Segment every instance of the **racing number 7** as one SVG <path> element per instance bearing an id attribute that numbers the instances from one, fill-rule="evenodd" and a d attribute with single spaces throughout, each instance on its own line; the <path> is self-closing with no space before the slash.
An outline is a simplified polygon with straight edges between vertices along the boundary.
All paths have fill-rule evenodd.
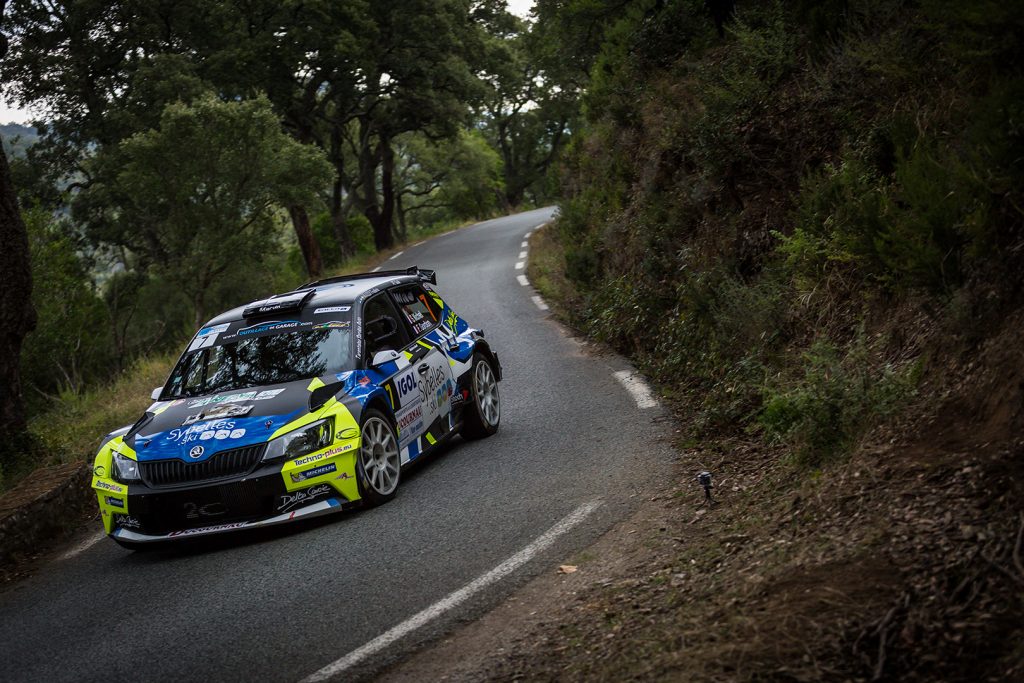
<path id="1" fill-rule="evenodd" d="M 437 322 L 437 318 L 432 309 L 428 303 L 425 295 L 421 293 L 418 295 L 418 299 L 422 302 L 434 321 Z"/>

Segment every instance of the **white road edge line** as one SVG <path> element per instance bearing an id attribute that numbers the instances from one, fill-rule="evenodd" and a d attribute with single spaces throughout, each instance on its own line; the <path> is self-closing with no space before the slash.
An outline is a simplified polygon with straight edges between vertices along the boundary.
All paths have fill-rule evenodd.
<path id="1" fill-rule="evenodd" d="M 392 260 L 400 256 L 404 253 L 404 250 L 396 253 L 391 256 L 388 260 Z"/>
<path id="2" fill-rule="evenodd" d="M 520 274 L 516 276 L 518 281 L 520 285 L 525 286 L 529 286 L 529 282 L 525 275 Z"/>
<path id="3" fill-rule="evenodd" d="M 527 231 L 523 236 L 524 240 L 528 239 L 530 236 L 532 232 L 533 231 Z"/>
<path id="4" fill-rule="evenodd" d="M 422 240 L 418 242 L 417 242 L 410 246 L 414 247 L 417 247 L 423 244 L 426 240 Z"/>
<path id="5" fill-rule="evenodd" d="M 549 307 L 539 295 L 535 295 L 531 297 L 536 306 L 541 310 L 549 310 Z"/>
<path id="6" fill-rule="evenodd" d="M 523 250 L 524 251 L 521 251 L 518 257 L 520 259 L 525 259 L 527 256 L 527 251 Z"/>
<path id="7" fill-rule="evenodd" d="M 520 261 L 516 262 L 515 267 L 516 270 L 520 270 L 524 269 L 525 265 L 525 261 Z"/>
<path id="8" fill-rule="evenodd" d="M 524 249 L 528 247 L 528 243 L 525 239 L 521 244 L 521 248 Z"/>
<path id="9" fill-rule="evenodd" d="M 371 270 L 373 271 L 370 272 L 377 272 L 381 270 L 381 266 L 378 266 Z"/>
<path id="10" fill-rule="evenodd" d="M 60 556 L 59 560 L 67 560 L 83 552 L 91 547 L 104 538 L 106 534 L 104 531 L 100 531 L 95 534 L 87 538 Z"/>
<path id="11" fill-rule="evenodd" d="M 637 374 L 629 370 L 623 370 L 614 373 L 615 378 L 621 383 L 634 399 L 640 409 L 656 408 L 658 404 L 646 382 Z"/>
<path id="12" fill-rule="evenodd" d="M 601 500 L 594 500 L 581 505 L 524 548 L 475 580 L 411 617 L 341 658 L 304 678 L 300 683 L 313 683 L 327 680 L 344 672 L 375 653 L 380 651 L 463 603 L 488 586 L 507 577 L 552 545 L 560 537 L 582 522 L 601 505 Z"/>

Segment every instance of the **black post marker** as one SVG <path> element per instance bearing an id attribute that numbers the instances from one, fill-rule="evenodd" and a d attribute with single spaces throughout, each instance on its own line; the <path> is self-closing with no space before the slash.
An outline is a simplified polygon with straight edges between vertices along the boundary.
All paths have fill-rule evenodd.
<path id="1" fill-rule="evenodd" d="M 716 504 L 711 491 L 713 487 L 711 473 L 707 471 L 703 471 L 696 476 L 696 479 L 703 489 L 705 494 L 704 503 L 710 506 Z"/>

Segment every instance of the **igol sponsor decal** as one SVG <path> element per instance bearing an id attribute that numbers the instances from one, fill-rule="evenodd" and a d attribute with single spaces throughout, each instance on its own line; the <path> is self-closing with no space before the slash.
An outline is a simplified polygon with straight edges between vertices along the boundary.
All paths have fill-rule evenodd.
<path id="1" fill-rule="evenodd" d="M 229 523 L 192 529 L 188 529 L 173 531 L 168 534 L 169 537 L 192 535 L 240 528 L 246 526 L 247 522 L 238 522 L 236 523 Z"/>
<path id="2" fill-rule="evenodd" d="M 309 502 L 332 491 L 332 487 L 327 484 L 321 484 L 302 490 L 280 496 L 277 508 L 279 512 L 286 512 L 301 504 Z"/>
<path id="3" fill-rule="evenodd" d="M 118 498 L 116 498 L 109 496 L 105 496 L 105 502 L 109 505 L 113 507 L 124 508 L 124 501 Z"/>
<path id="4" fill-rule="evenodd" d="M 334 307 L 328 307 L 318 308 L 314 310 L 314 315 L 333 313 L 346 312 L 350 310 L 350 306 L 336 306 Z"/>
<path id="5" fill-rule="evenodd" d="M 104 481 L 99 480 L 93 485 L 97 488 L 107 490 L 118 493 L 124 493 L 124 487 Z"/>
<path id="6" fill-rule="evenodd" d="M 289 475 L 294 483 L 305 481 L 309 479 L 321 476 L 336 471 L 337 468 L 335 463 L 330 463 L 300 472 L 293 472 Z"/>

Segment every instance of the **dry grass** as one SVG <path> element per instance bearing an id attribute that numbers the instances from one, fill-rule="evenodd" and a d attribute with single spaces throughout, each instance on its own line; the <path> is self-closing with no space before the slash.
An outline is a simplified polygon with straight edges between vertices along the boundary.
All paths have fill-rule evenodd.
<path id="1" fill-rule="evenodd" d="M 153 388 L 164 384 L 175 360 L 175 355 L 162 355 L 141 359 L 110 384 L 76 395 L 69 395 L 51 410 L 33 419 L 29 430 L 42 446 L 42 451 L 50 454 L 49 462 L 36 464 L 41 465 L 88 460 L 93 456 L 102 438 L 112 430 L 134 423 L 152 402 L 150 395 Z"/>
<path id="2" fill-rule="evenodd" d="M 527 266 L 527 276 L 534 288 L 542 295 L 557 317 L 567 321 L 566 310 L 576 298 L 575 286 L 565 277 L 565 264 L 564 249 L 554 234 L 555 226 L 553 222 L 533 232 L 529 239 L 529 258 Z"/>

